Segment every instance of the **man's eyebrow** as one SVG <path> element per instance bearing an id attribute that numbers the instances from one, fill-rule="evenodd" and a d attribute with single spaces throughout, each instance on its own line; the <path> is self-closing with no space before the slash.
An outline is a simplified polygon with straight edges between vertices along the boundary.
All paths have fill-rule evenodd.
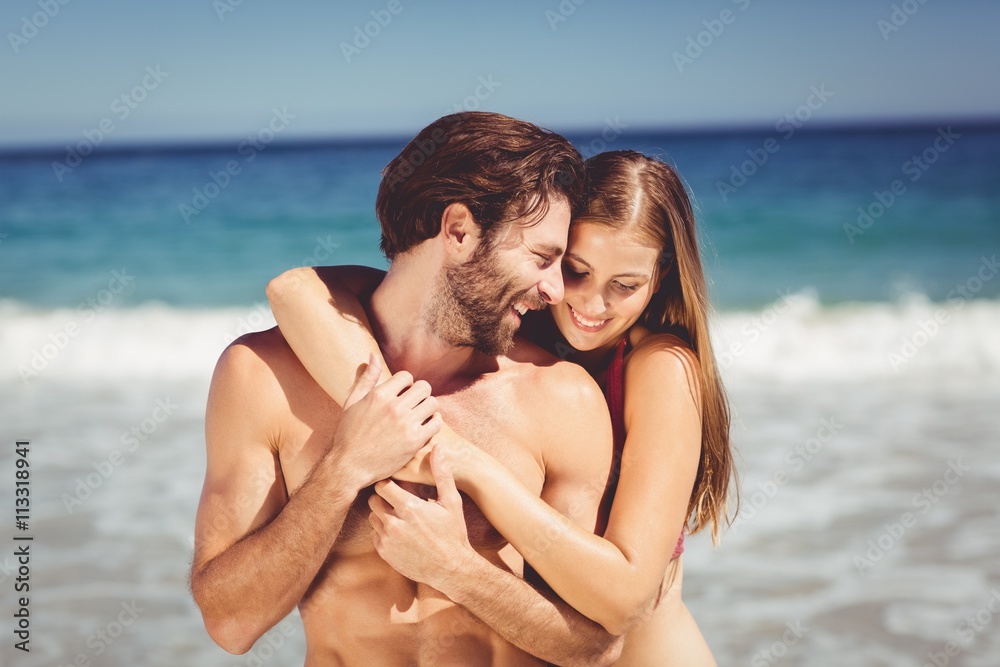
<path id="1" fill-rule="evenodd" d="M 554 244 L 541 243 L 534 247 L 534 252 L 536 252 L 551 256 L 552 258 L 557 259 L 561 257 L 565 252 L 564 248 L 558 245 Z"/>

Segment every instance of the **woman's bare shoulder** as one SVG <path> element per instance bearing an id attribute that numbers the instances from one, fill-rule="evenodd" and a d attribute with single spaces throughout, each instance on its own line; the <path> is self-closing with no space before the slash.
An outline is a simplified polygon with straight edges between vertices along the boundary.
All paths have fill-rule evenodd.
<path id="1" fill-rule="evenodd" d="M 643 387 L 644 393 L 655 388 L 668 392 L 685 387 L 695 397 L 700 395 L 701 377 L 701 368 L 697 353 L 686 341 L 674 334 L 651 332 L 643 326 L 641 331 L 635 333 L 636 325 L 630 333 L 633 349 L 625 359 L 624 368 L 626 386 Z M 626 399 L 630 392 L 626 391 Z"/>
<path id="2" fill-rule="evenodd" d="M 673 333 L 659 333 L 651 331 L 643 325 L 636 324 L 629 330 L 629 334 L 632 351 L 629 357 L 639 359 L 658 352 L 662 352 L 684 356 L 696 361 L 697 355 L 691 346 L 683 339 Z"/>

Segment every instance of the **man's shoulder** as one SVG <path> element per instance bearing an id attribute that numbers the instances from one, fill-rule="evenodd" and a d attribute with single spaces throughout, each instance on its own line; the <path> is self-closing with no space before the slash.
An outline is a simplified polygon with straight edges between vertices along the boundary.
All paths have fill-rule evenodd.
<path id="1" fill-rule="evenodd" d="M 285 359 L 291 351 L 287 343 L 277 327 L 273 327 L 267 330 L 247 333 L 235 339 L 225 348 L 220 356 L 219 365 L 229 371 L 254 375 L 274 373 L 273 367 L 274 363 L 285 363 Z"/>
<path id="2" fill-rule="evenodd" d="M 544 399 L 538 402 L 539 406 L 556 405 L 571 412 L 585 412 L 605 405 L 602 391 L 595 381 L 582 366 L 559 358 L 542 348 L 528 341 L 518 338 L 508 357 L 514 374 L 513 378 L 519 387 L 525 388 L 524 394 L 533 400 Z"/>
<path id="3" fill-rule="evenodd" d="M 517 344 L 509 356 L 516 369 L 512 384 L 522 416 L 521 422 L 530 439 L 538 444 L 546 479 L 572 478 L 578 481 L 600 478 L 598 486 L 603 489 L 609 467 L 613 441 L 611 421 L 603 392 L 583 367 L 561 359 L 524 340 Z"/>
<path id="4" fill-rule="evenodd" d="M 244 334 L 232 342 L 223 350 L 217 363 L 212 385 L 223 383 L 238 389 L 240 394 L 248 398 L 255 396 L 265 401 L 272 401 L 284 394 L 284 378 L 303 371 L 301 365 L 277 327 L 266 330 Z"/>

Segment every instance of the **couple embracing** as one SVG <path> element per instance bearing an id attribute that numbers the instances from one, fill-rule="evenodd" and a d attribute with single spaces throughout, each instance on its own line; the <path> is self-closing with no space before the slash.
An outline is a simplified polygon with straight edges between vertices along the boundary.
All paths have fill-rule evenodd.
<path id="1" fill-rule="evenodd" d="M 236 339 L 222 354 L 213 376 L 206 417 L 207 469 L 197 517 L 191 588 L 211 638 L 231 653 L 243 652 L 297 606 L 307 635 L 306 665 L 715 665 L 707 645 L 681 598 L 683 535 L 725 523 L 732 467 L 728 406 L 709 342 L 706 286 L 698 251 L 692 207 L 679 176 L 665 163 L 632 151 L 605 152 L 585 161 L 564 137 L 500 114 L 473 112 L 445 116 L 421 131 L 385 169 L 375 205 L 390 268 L 332 267 L 294 269 L 272 280 L 267 291 L 278 327 Z"/>

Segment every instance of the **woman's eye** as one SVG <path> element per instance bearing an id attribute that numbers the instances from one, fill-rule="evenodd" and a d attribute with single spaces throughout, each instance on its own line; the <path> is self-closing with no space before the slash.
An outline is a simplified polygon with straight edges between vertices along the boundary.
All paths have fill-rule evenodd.
<path id="1" fill-rule="evenodd" d="M 577 278 L 583 277 L 585 275 L 585 272 L 579 272 L 566 265 L 563 266 L 564 273 L 565 273 L 572 277 Z"/>
<path id="2" fill-rule="evenodd" d="M 632 292 L 637 291 L 638 285 L 628 285 L 615 281 L 614 285 L 623 291 Z"/>

